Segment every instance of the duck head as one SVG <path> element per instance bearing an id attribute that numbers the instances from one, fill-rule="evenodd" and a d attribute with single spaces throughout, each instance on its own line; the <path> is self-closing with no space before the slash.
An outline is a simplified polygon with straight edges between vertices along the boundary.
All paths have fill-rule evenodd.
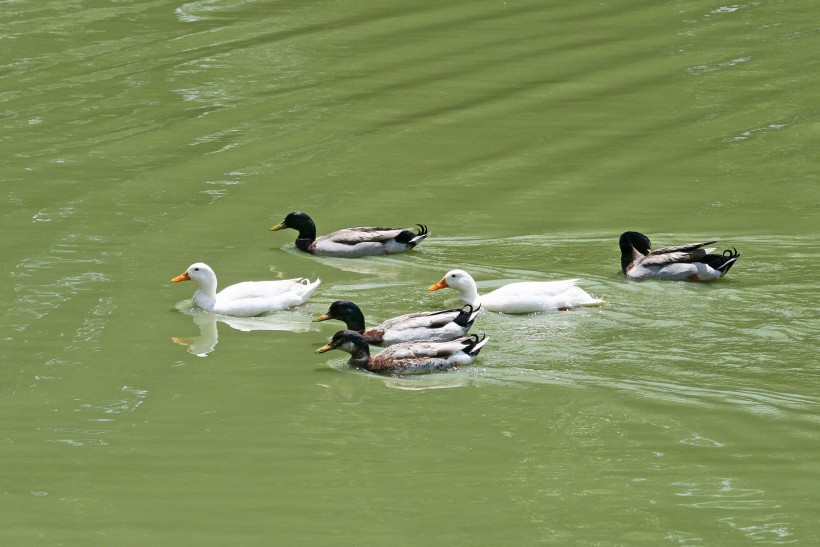
<path id="1" fill-rule="evenodd" d="M 447 272 L 441 280 L 427 289 L 433 291 L 445 288 L 451 288 L 457 290 L 460 294 L 461 300 L 466 303 L 474 306 L 478 304 L 479 297 L 475 280 L 464 270 L 457 269 Z"/>
<path id="2" fill-rule="evenodd" d="M 333 319 L 343 321 L 349 330 L 360 332 L 365 331 L 365 322 L 363 314 L 361 310 L 354 302 L 339 300 L 331 304 L 327 312 L 315 318 L 313 322 L 318 322 Z"/>
<path id="3" fill-rule="evenodd" d="M 214 272 L 207 264 L 201 263 L 194 263 L 184 272 L 170 281 L 174 282 L 178 282 L 190 280 L 201 286 L 205 286 L 211 283 L 216 284 L 216 276 Z"/>
<path id="4" fill-rule="evenodd" d="M 335 349 L 347 352 L 351 355 L 350 363 L 356 365 L 362 366 L 366 365 L 370 358 L 369 347 L 366 341 L 362 335 L 352 330 L 343 330 L 335 333 L 329 342 L 315 351 L 315 353 L 323 353 Z"/>
<path id="5" fill-rule="evenodd" d="M 643 256 L 647 255 L 650 251 L 651 247 L 651 243 L 648 237 L 638 232 L 632 231 L 627 231 L 622 234 L 619 239 L 619 245 L 621 252 L 621 259 L 622 271 L 626 274 L 628 267 L 636 258 L 635 254 L 636 252 Z"/>
<path id="6" fill-rule="evenodd" d="M 270 229 L 272 231 L 277 231 L 287 228 L 296 229 L 299 233 L 299 238 L 304 238 L 315 239 L 316 233 L 316 229 L 314 221 L 306 214 L 298 211 L 289 213 L 284 220 Z"/>
<path id="7" fill-rule="evenodd" d="M 202 309 L 209 311 L 213 309 L 216 297 L 217 279 L 215 272 L 206 264 L 202 263 L 193 263 L 185 272 L 171 280 L 173 282 L 178 282 L 191 280 L 195 282 L 198 287 L 194 294 L 193 299 L 195 304 Z"/>

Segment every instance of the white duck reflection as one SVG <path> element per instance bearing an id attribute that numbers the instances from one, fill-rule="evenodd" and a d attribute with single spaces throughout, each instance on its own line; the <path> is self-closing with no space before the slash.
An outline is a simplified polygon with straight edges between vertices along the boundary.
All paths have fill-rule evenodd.
<path id="1" fill-rule="evenodd" d="M 245 332 L 254 331 L 277 331 L 306 332 L 320 329 L 312 322 L 312 318 L 293 311 L 284 311 L 261 316 L 241 318 L 221 315 L 193 310 L 182 310 L 183 313 L 192 317 L 194 323 L 199 330 L 199 336 L 187 337 L 171 337 L 173 342 L 187 347 L 187 351 L 197 356 L 204 357 L 213 352 L 218 342 L 218 323 L 223 323 L 236 330 Z"/>

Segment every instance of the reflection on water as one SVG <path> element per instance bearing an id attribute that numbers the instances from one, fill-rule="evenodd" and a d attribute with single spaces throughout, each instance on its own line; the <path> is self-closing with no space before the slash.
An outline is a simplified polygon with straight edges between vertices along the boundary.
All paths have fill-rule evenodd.
<path id="1" fill-rule="evenodd" d="M 319 328 L 307 317 L 295 311 L 284 311 L 256 317 L 233 317 L 209 313 L 191 307 L 191 301 L 188 300 L 177 306 L 180 311 L 192 317 L 194 324 L 199 329 L 199 335 L 191 337 L 171 337 L 172 342 L 188 347 L 188 352 L 200 357 L 204 357 L 215 350 L 218 340 L 218 322 L 227 325 L 231 328 L 242 332 L 259 331 L 279 331 L 302 332 L 315 331 Z"/>
<path id="2" fill-rule="evenodd" d="M 386 388 L 408 391 L 419 391 L 468 387 L 473 381 L 470 370 L 475 368 L 474 364 L 445 371 L 411 375 L 388 375 L 372 373 L 351 365 L 347 362 L 348 358 L 334 358 L 323 364 L 334 371 L 358 374 L 383 383 Z"/>

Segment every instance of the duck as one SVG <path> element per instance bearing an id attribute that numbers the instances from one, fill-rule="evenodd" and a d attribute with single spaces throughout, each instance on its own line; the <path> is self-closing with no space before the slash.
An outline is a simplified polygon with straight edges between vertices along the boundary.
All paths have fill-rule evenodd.
<path id="1" fill-rule="evenodd" d="M 468 332 L 480 310 L 469 304 L 463 307 L 440 311 L 426 311 L 407 314 L 391 318 L 372 328 L 366 330 L 364 316 L 359 306 L 349 301 L 339 300 L 331 303 L 327 312 L 315 318 L 317 322 L 333 319 L 345 322 L 347 329 L 358 332 L 363 335 L 368 344 L 379 346 L 389 346 L 399 343 L 411 341 L 447 341 L 464 336 Z"/>
<path id="2" fill-rule="evenodd" d="M 298 306 L 306 302 L 322 281 L 318 278 L 313 282 L 305 278 L 297 278 L 285 280 L 243 282 L 229 286 L 217 293 L 217 278 L 213 269 L 205 263 L 198 262 L 191 265 L 185 272 L 171 280 L 172 282 L 193 281 L 198 287 L 193 296 L 195 306 L 205 311 L 223 315 L 239 317 L 251 317 Z"/>
<path id="3" fill-rule="evenodd" d="M 296 211 L 288 214 L 284 220 L 269 230 L 274 231 L 290 228 L 297 230 L 299 234 L 295 242 L 296 248 L 312 255 L 343 257 L 351 258 L 355 257 L 392 254 L 405 251 L 413 248 L 425 239 L 429 234 L 427 227 L 417 223 L 418 230 L 414 232 L 412 228 L 355 227 L 339 230 L 317 238 L 315 222 L 306 214 Z"/>
<path id="4" fill-rule="evenodd" d="M 702 248 L 708 245 L 715 244 L 718 240 L 666 247 L 651 251 L 651 243 L 648 237 L 636 231 L 627 231 L 620 236 L 619 243 L 621 254 L 621 269 L 628 279 L 642 280 L 646 279 L 708 281 L 716 280 L 724 277 L 741 255 L 735 248 L 724 250 L 722 254 L 713 254 L 716 248 Z"/>
<path id="5" fill-rule="evenodd" d="M 368 343 L 363 335 L 355 331 L 347 329 L 336 332 L 328 343 L 317 349 L 315 353 L 322 353 L 335 349 L 343 350 L 352 356 L 347 363 L 375 373 L 388 374 L 417 374 L 450 369 L 456 367 L 471 364 L 489 339 L 486 335 L 480 337 L 474 334 L 445 342 L 418 341 L 399 343 L 384 349 L 371 357 Z"/>
<path id="6" fill-rule="evenodd" d="M 605 302 L 591 296 L 577 285 L 578 279 L 542 282 L 536 281 L 510 283 L 484 295 L 479 295 L 474 278 L 464 270 L 455 269 L 446 273 L 439 282 L 429 287 L 428 290 L 434 291 L 446 288 L 452 288 L 458 291 L 462 301 L 475 307 L 479 306 L 489 311 L 510 314 L 524 314 L 558 310 L 563 311 L 577 307 L 599 306 Z"/>

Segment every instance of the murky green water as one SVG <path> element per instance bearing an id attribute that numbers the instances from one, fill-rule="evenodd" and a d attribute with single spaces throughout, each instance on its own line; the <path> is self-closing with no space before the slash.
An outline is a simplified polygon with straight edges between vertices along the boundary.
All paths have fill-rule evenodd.
<path id="1" fill-rule="evenodd" d="M 813 3 L 796 1 L 729 4 L 702 2 L 329 2 L 201 1 L 188 3 L 60 0 L 0 3 L 0 56 L 2 297 L 0 544 L 180 544 L 682 544 L 815 543 L 820 542 L 818 328 L 817 28 Z M 454 372 L 413 378 L 382 378 L 349 369 L 342 353 L 314 354 L 340 324 L 309 322 L 337 297 L 358 301 L 371 323 L 409 311 L 456 305 L 454 292 L 425 290 L 453 267 L 468 269 L 485 289 L 509 280 L 581 277 L 583 288 L 609 302 L 599 309 L 521 317 L 482 314 L 473 329 L 492 337 L 475 366 Z M 209 262 L 224 284 L 251 279 L 320 275 L 324 283 L 308 306 L 268 318 L 230 324 L 186 311 L 193 287 L 168 282 L 194 261 Z M 657 246 L 714 238 L 744 253 L 726 280 L 708 285 L 625 281 L 619 273 L 617 236 L 626 229 L 645 231 Z M 294 233 L 267 229 L 297 208 L 313 215 L 322 233 L 349 225 L 426 223 L 433 234 L 415 253 L 365 260 L 315 259 L 293 250 Z"/>

